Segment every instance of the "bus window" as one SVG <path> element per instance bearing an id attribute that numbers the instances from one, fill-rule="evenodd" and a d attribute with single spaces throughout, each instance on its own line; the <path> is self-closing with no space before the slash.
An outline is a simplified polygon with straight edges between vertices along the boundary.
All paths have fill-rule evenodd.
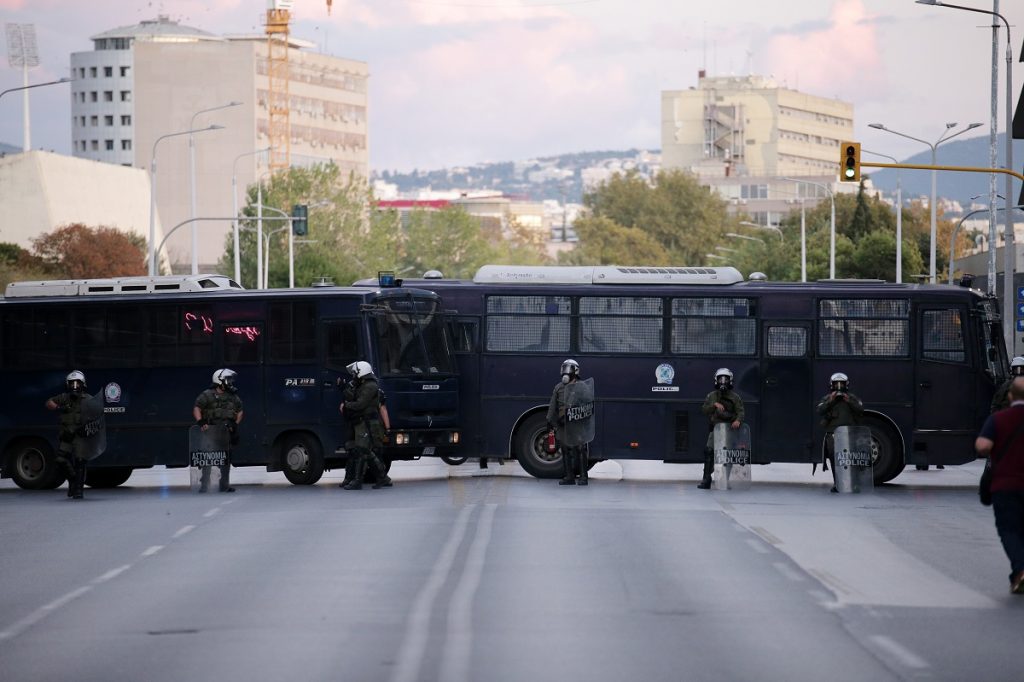
<path id="1" fill-rule="evenodd" d="M 141 306 L 126 306 L 117 308 L 87 308 L 76 312 L 74 318 L 72 357 L 72 364 L 78 367 L 124 367 L 135 366 L 140 362 L 143 318 Z"/>
<path id="2" fill-rule="evenodd" d="M 937 360 L 951 362 L 965 362 L 964 343 L 960 313 L 958 310 L 925 310 L 922 316 L 921 358 L 929 360 Z"/>
<path id="3" fill-rule="evenodd" d="M 360 358 L 360 354 L 358 342 L 358 326 L 356 320 L 329 320 L 324 323 L 326 338 L 326 365 L 330 368 L 340 371 Z"/>
<path id="4" fill-rule="evenodd" d="M 70 312 L 65 309 L 54 309 L 48 310 L 26 308 L 7 312 L 3 317 L 3 365 L 9 368 L 29 369 L 66 368 L 68 363 L 66 356 Z"/>
<path id="5" fill-rule="evenodd" d="M 807 347 L 807 330 L 802 327 L 787 327 L 773 326 L 768 328 L 767 335 L 767 354 L 772 357 L 802 357 L 806 355 Z"/>
<path id="6" fill-rule="evenodd" d="M 752 302 L 747 299 L 709 298 L 676 298 L 672 300 L 672 333 L 671 350 L 673 354 L 690 355 L 753 355 L 755 351 L 755 335 L 756 325 Z"/>
<path id="7" fill-rule="evenodd" d="M 316 359 L 316 317 L 315 304 L 311 302 L 270 303 L 268 312 L 269 362 L 309 362 Z"/>
<path id="8" fill-rule="evenodd" d="M 902 299 L 826 299 L 819 302 L 819 316 L 821 323 L 819 330 L 818 352 L 822 357 L 839 356 L 907 357 L 909 353 L 909 301 Z"/>
<path id="9" fill-rule="evenodd" d="M 579 348 L 581 352 L 612 353 L 658 353 L 662 352 L 663 302 L 660 298 L 594 297 L 581 297 L 579 302 L 580 332 Z"/>
<path id="10" fill-rule="evenodd" d="M 474 318 L 461 318 L 450 321 L 450 331 L 453 342 L 453 348 L 456 353 L 473 353 L 478 351 L 479 335 L 479 326 L 478 321 Z"/>
<path id="11" fill-rule="evenodd" d="M 153 366 L 186 365 L 202 365 L 207 366 L 213 364 L 213 313 L 209 306 L 194 305 L 186 307 L 176 306 L 156 306 L 148 310 L 149 316 L 148 328 L 146 337 L 147 343 L 148 362 Z"/>
<path id="12" fill-rule="evenodd" d="M 222 330 L 223 346 L 223 359 L 226 364 L 232 365 L 255 364 L 259 362 L 260 354 L 261 326 L 254 324 L 242 324 L 238 325 L 224 326 Z"/>
<path id="13" fill-rule="evenodd" d="M 566 296 L 492 296 L 487 298 L 486 341 L 488 351 L 509 352 L 568 352 L 570 347 L 570 325 L 571 299 Z"/>
<path id="14" fill-rule="evenodd" d="M 383 298 L 378 301 L 379 308 L 373 315 L 380 357 L 380 372 L 384 375 L 424 375 L 447 374 L 454 372 L 452 356 L 446 329 L 446 323 L 435 301 L 406 298 Z"/>

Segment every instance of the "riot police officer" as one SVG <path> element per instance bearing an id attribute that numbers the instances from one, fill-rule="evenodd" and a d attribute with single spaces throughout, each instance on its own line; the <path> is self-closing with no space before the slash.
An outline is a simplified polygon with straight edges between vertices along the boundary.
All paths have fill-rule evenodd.
<path id="1" fill-rule="evenodd" d="M 353 429 L 353 440 L 346 443 L 350 452 L 345 481 L 340 486 L 347 490 L 362 490 L 364 476 L 368 467 L 372 467 L 375 476 L 374 489 L 393 485 L 381 460 L 374 451 L 384 446 L 385 428 L 381 420 L 381 391 L 370 364 L 364 361 L 357 361 L 345 367 L 352 378 L 344 390 L 340 410 L 345 418 L 351 422 Z"/>
<path id="2" fill-rule="evenodd" d="M 581 420 L 592 417 L 593 409 L 593 399 L 592 390 L 586 405 L 574 405 L 570 395 L 578 385 L 585 385 L 593 381 L 580 382 L 580 366 L 574 359 L 565 359 L 560 368 L 561 381 L 554 386 L 546 417 L 550 437 L 554 437 L 561 447 L 563 467 L 563 476 L 558 485 L 588 485 L 589 459 L 589 448 L 588 441 L 578 445 L 569 445 L 566 436 L 566 430 L 570 410 L 576 408 L 580 413 Z"/>
<path id="3" fill-rule="evenodd" d="M 45 405 L 48 410 L 61 410 L 58 439 L 59 441 L 57 462 L 65 469 L 68 481 L 68 498 L 83 499 L 86 470 L 86 461 L 75 456 L 74 444 L 76 439 L 82 438 L 85 434 L 83 430 L 85 425 L 82 418 L 82 402 L 89 397 L 86 393 L 86 377 L 81 371 L 75 370 L 67 374 L 65 382 L 67 391 L 47 399 Z"/>
<path id="4" fill-rule="evenodd" d="M 849 390 L 849 380 L 846 374 L 838 372 L 831 375 L 830 382 L 830 390 L 819 402 L 817 406 L 817 412 L 821 418 L 821 422 L 825 429 L 824 455 L 827 463 L 832 468 L 833 484 L 831 492 L 838 492 L 835 483 L 834 446 L 834 430 L 840 426 L 855 426 L 861 424 L 863 413 L 863 402 Z"/>
<path id="5" fill-rule="evenodd" d="M 193 417 L 204 432 L 211 425 L 226 425 L 230 435 L 230 443 L 233 447 L 239 443 L 238 427 L 244 416 L 242 399 L 237 395 L 237 389 L 234 384 L 237 373 L 230 369 L 222 368 L 213 373 L 211 387 L 206 389 L 197 397 L 193 409 Z M 230 462 L 220 467 L 220 478 L 219 491 L 230 493 L 236 490 L 229 485 Z M 208 480 L 209 472 L 204 470 L 204 475 Z M 207 480 L 203 482 L 202 489 L 206 487 Z"/>
<path id="6" fill-rule="evenodd" d="M 1010 407 L 1009 394 L 1010 385 L 1017 376 L 1024 376 L 1024 357 L 1020 356 L 1015 356 L 1010 363 L 1010 375 L 1008 379 L 999 386 L 994 395 L 991 404 L 991 414 Z"/>
<path id="7" fill-rule="evenodd" d="M 715 373 L 715 389 L 708 393 L 700 411 L 709 418 L 709 432 L 704 451 L 704 460 L 702 480 L 697 487 L 701 489 L 710 489 L 712 482 L 712 474 L 714 467 L 713 433 L 715 425 L 719 423 L 729 424 L 732 429 L 739 429 L 744 419 L 745 411 L 742 399 L 733 389 L 733 372 L 727 368 L 719 368 Z"/>

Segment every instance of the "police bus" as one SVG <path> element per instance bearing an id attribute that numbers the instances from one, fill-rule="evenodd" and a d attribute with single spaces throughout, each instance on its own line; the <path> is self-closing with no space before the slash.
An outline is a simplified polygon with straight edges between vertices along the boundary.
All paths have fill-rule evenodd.
<path id="1" fill-rule="evenodd" d="M 103 393 L 107 439 L 106 452 L 90 463 L 87 482 L 96 488 L 123 484 L 137 467 L 188 465 L 187 435 L 196 396 L 210 385 L 213 372 L 222 366 L 235 370 L 245 412 L 232 464 L 266 466 L 296 484 L 315 484 L 325 469 L 343 464 L 348 430 L 338 409 L 349 362 L 369 360 L 386 394 L 392 432 L 384 454 L 388 460 L 447 454 L 457 441 L 458 396 L 454 360 L 440 299 L 430 291 L 382 286 L 370 289 L 332 286 L 248 292 L 227 277 L 211 275 L 96 280 L 10 283 L 0 304 L 0 375 L 4 387 L 0 417 L 0 473 L 26 489 L 48 489 L 61 485 L 64 473 L 56 466 L 57 420 L 44 407 L 45 399 L 64 390 L 64 378 L 73 368 L 85 372 L 89 393 Z"/>
<path id="2" fill-rule="evenodd" d="M 753 463 L 820 461 L 823 430 L 814 409 L 834 372 L 844 372 L 866 407 L 865 422 L 872 429 L 876 482 L 893 480 L 907 464 L 958 464 L 974 459 L 973 440 L 988 410 L 993 390 L 1006 376 L 1006 355 L 996 301 L 966 287 L 835 280 L 807 284 L 744 280 L 734 267 L 527 267 L 494 265 L 481 268 L 472 281 L 425 279 L 414 284 L 437 292 L 457 314 L 452 321 L 460 376 L 463 454 L 516 459 L 534 476 L 548 478 L 561 474 L 560 456 L 547 450 L 545 411 L 563 359 L 578 360 L 582 376 L 595 378 L 597 437 L 590 447 L 593 459 L 651 459 L 669 462 L 700 462 L 709 427 L 700 407 L 719 367 L 732 369 L 752 433 Z"/>

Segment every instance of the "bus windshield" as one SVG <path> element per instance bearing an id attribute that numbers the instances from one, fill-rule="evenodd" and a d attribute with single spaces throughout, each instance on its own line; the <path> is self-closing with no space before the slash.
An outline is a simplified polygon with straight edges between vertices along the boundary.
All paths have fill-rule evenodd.
<path id="1" fill-rule="evenodd" d="M 453 375 L 452 357 L 445 326 L 438 301 L 405 295 L 400 297 L 390 296 L 378 298 L 376 308 L 372 313 L 380 352 L 378 372 L 382 376 L 414 375 L 419 376 Z"/>
<path id="2" fill-rule="evenodd" d="M 997 300 L 993 298 L 985 298 L 978 305 L 978 313 L 980 318 L 981 332 L 979 336 L 983 339 L 985 359 L 984 360 L 987 371 L 992 377 L 996 385 L 1001 385 L 1008 377 L 1008 363 L 1006 347 L 1003 341 L 1003 334 Z"/>

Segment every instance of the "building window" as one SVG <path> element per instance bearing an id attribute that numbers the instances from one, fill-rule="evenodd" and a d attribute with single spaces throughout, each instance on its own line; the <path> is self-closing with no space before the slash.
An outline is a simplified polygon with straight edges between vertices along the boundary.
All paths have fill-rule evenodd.
<path id="1" fill-rule="evenodd" d="M 85 77 L 85 68 L 80 66 L 79 71 L 79 78 L 84 79 Z"/>
<path id="2" fill-rule="evenodd" d="M 120 91 L 120 100 L 123 102 L 131 102 L 131 91 Z"/>
<path id="3" fill-rule="evenodd" d="M 99 149 L 97 140 L 91 140 L 90 143 L 90 147 L 92 151 L 98 151 Z"/>
<path id="4" fill-rule="evenodd" d="M 90 124 L 93 128 L 94 127 L 98 126 L 98 116 L 95 116 L 95 115 L 90 117 Z"/>
<path id="5" fill-rule="evenodd" d="M 107 66 L 108 67 L 104 67 L 104 76 L 107 77 L 112 77 L 113 75 L 113 67 Z"/>
<path id="6" fill-rule="evenodd" d="M 131 151 L 132 147 L 132 141 L 129 139 L 121 140 L 121 147 L 123 151 Z"/>
<path id="7" fill-rule="evenodd" d="M 80 123 L 81 127 L 85 127 L 86 125 L 86 117 L 84 116 L 80 116 Z"/>
<path id="8" fill-rule="evenodd" d="M 92 79 L 97 77 L 97 67 L 90 67 L 89 70 L 89 75 Z"/>
<path id="9" fill-rule="evenodd" d="M 128 73 L 130 67 L 126 66 L 121 66 L 120 69 L 120 76 L 122 77 L 126 77 Z"/>
<path id="10" fill-rule="evenodd" d="M 90 101 L 94 103 L 98 101 L 98 93 L 95 91 L 91 91 L 90 94 Z"/>
<path id="11" fill-rule="evenodd" d="M 113 100 L 113 91 L 104 91 L 103 96 L 104 101 L 107 102 L 112 102 Z"/>
<path id="12" fill-rule="evenodd" d="M 105 149 L 109 151 L 113 151 L 114 149 L 114 140 L 110 139 L 106 139 L 108 140 L 105 140 Z"/>
<path id="13" fill-rule="evenodd" d="M 131 115 L 122 115 L 121 118 L 121 125 L 124 126 L 130 126 L 132 122 L 131 119 Z"/>
<path id="14" fill-rule="evenodd" d="M 104 125 L 107 126 L 113 126 L 114 124 L 114 117 L 111 115 L 108 115 L 104 116 Z"/>

